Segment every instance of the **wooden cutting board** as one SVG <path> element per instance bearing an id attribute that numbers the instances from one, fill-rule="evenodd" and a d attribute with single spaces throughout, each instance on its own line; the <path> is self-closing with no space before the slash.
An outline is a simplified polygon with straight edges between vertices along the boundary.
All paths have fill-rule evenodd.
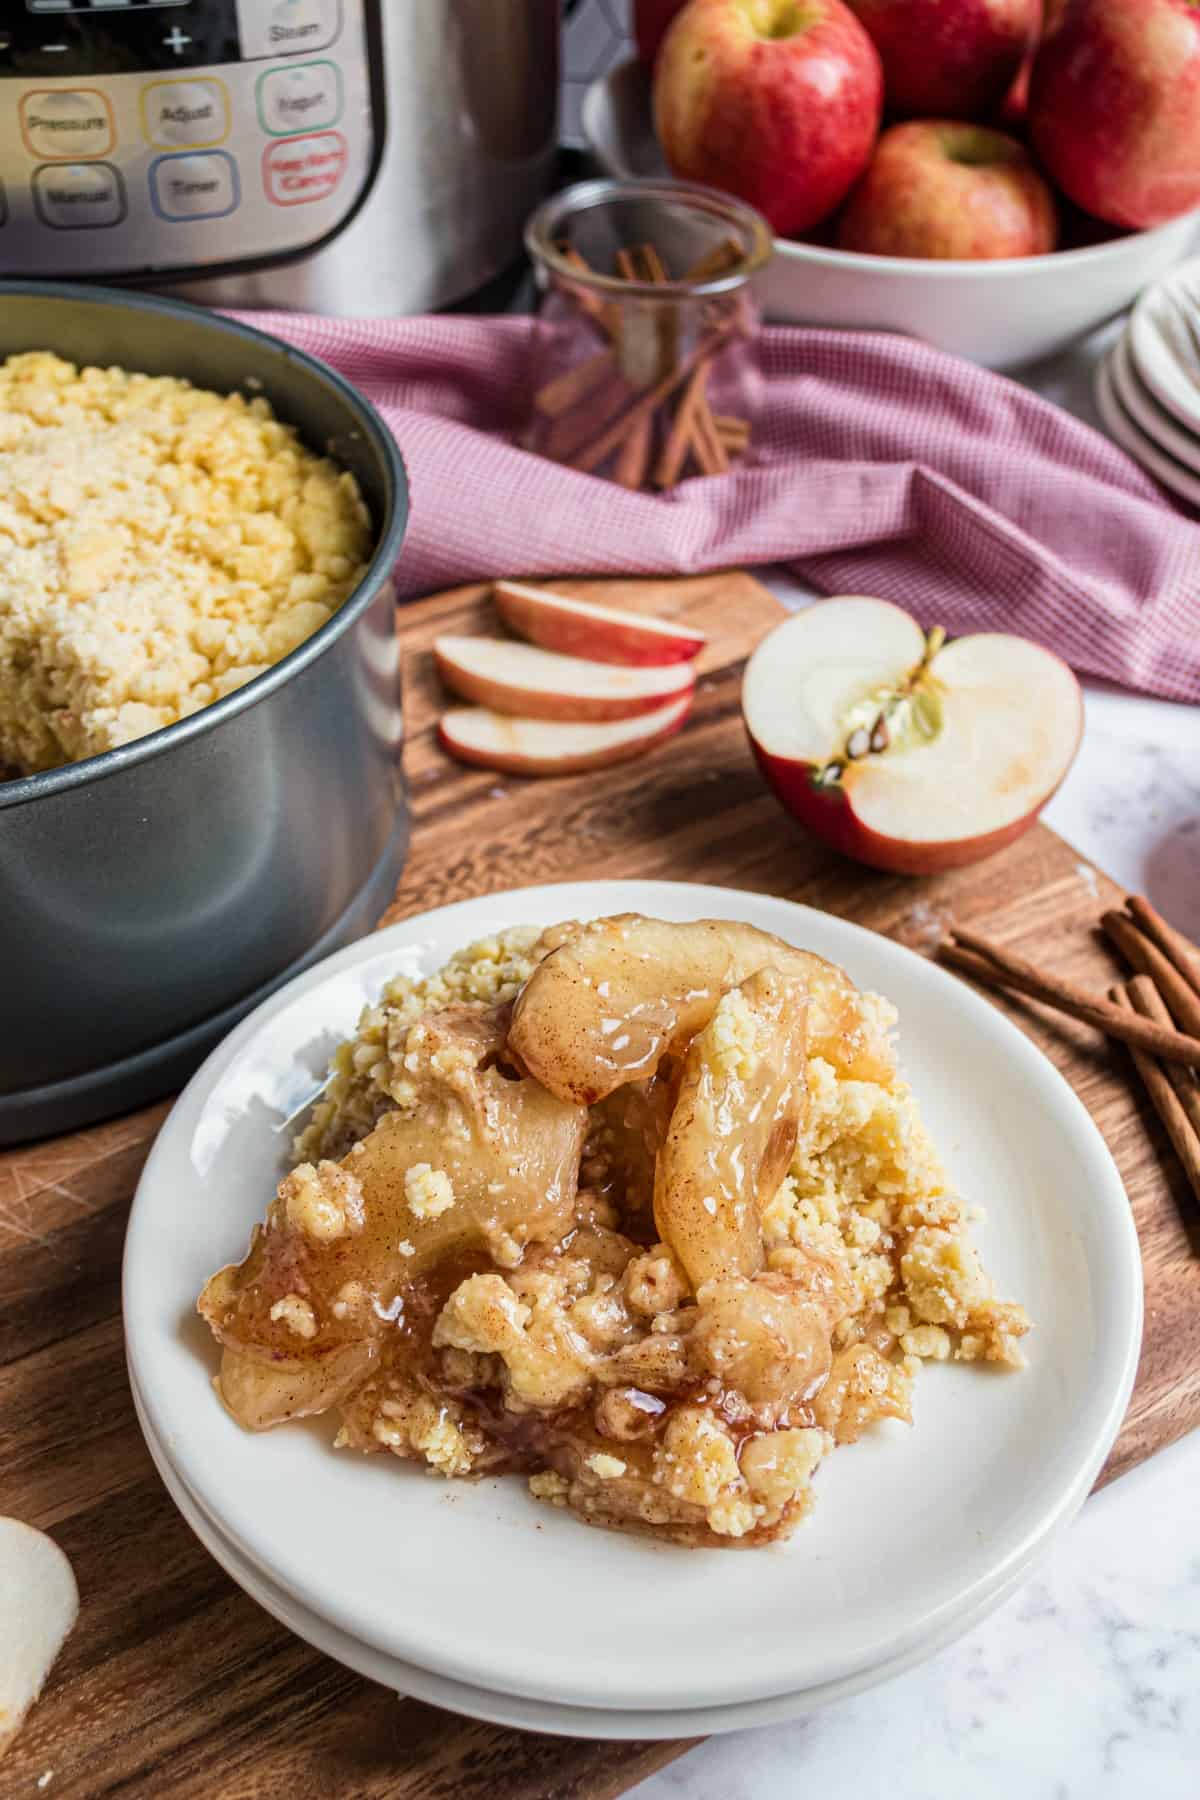
<path id="1" fill-rule="evenodd" d="M 82 1591 L 82 1615 L 42 1699 L 0 1768 L 0 1796 L 33 1795 L 47 1769 L 50 1800 L 108 1795 L 263 1800 L 287 1793 L 372 1800 L 606 1800 L 681 1753 L 688 1744 L 614 1744 L 527 1735 L 476 1724 L 395 1696 L 345 1671 L 279 1627 L 225 1576 L 176 1515 L 141 1442 L 126 1383 L 119 1310 L 119 1268 L 127 1208 L 149 1145 L 168 1108 L 162 1105 L 87 1132 L 0 1154 L 0 1509 L 51 1530 L 73 1561 Z M 927 881 L 884 877 L 832 857 L 785 817 L 762 785 L 746 747 L 739 712 L 740 663 L 781 612 L 771 594 L 745 574 L 660 583 L 560 583 L 569 590 L 687 618 L 711 634 L 693 717 L 683 734 L 647 757 L 599 774 L 537 784 L 460 768 L 441 755 L 431 731 L 440 697 L 424 650 L 435 632 L 491 629 L 484 591 L 468 587 L 404 609 L 409 729 L 406 759 L 415 823 L 412 853 L 389 920 L 475 894 L 555 879 L 646 876 L 723 884 L 805 900 L 928 951 L 947 920 L 979 922 L 1008 942 L 1080 981 L 1103 988 L 1116 967 L 1090 927 L 1117 887 L 1044 826 L 984 865 Z M 1125 1179 L 1141 1239 L 1147 1282 L 1146 1338 L 1132 1407 L 1101 1480 L 1113 1478 L 1200 1422 L 1200 1219 L 1159 1125 L 1134 1083 L 1125 1056 L 1080 1027 L 1015 1004 L 1007 1009 L 1069 1078 L 1104 1134 Z"/>

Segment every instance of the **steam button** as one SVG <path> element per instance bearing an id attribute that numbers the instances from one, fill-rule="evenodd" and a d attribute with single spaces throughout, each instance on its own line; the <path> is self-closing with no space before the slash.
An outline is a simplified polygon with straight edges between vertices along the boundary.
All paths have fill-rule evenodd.
<path id="1" fill-rule="evenodd" d="M 341 0 L 239 0 L 240 33 L 243 57 L 290 56 L 324 49 L 335 41 L 341 28 Z"/>

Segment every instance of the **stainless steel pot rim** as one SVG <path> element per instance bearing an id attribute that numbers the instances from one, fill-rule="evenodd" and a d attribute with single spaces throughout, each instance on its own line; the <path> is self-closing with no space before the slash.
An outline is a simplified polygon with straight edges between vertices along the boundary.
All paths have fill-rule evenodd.
<path id="1" fill-rule="evenodd" d="M 372 402 L 332 366 L 273 335 L 188 302 L 98 285 L 12 279 L 0 281 L 0 306 L 9 298 L 39 298 L 94 302 L 177 319 L 253 344 L 257 343 L 303 368 L 311 378 L 340 395 L 357 416 L 360 427 L 382 457 L 387 473 L 386 507 L 379 538 L 364 579 L 327 623 L 263 674 L 188 717 L 110 751 L 37 774 L 0 781 L 0 811 L 106 778 L 205 733 L 262 701 L 316 659 L 366 610 L 398 561 L 408 515 L 408 482 L 404 460 L 396 441 Z"/>

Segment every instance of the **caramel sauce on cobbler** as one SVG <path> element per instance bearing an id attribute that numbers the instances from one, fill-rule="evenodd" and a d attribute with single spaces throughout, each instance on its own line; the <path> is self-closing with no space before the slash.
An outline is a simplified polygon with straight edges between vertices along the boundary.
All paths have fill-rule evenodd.
<path id="1" fill-rule="evenodd" d="M 424 982 L 396 981 L 338 1055 L 329 1091 L 299 1142 L 304 1159 L 282 1182 L 244 1261 L 209 1280 L 199 1306 L 223 1349 L 218 1388 L 231 1413 L 251 1430 L 336 1410 L 339 1447 L 413 1460 L 446 1477 L 525 1473 L 534 1494 L 594 1522 L 653 1532 L 689 1545 L 761 1544 L 786 1535 L 810 1507 L 818 1462 L 881 1418 L 910 1419 L 910 1384 L 922 1358 L 1018 1362 L 1024 1312 L 995 1298 L 894 1061 L 886 1004 L 859 992 L 839 968 L 746 926 L 710 920 L 679 926 L 633 915 L 483 941 Z"/>

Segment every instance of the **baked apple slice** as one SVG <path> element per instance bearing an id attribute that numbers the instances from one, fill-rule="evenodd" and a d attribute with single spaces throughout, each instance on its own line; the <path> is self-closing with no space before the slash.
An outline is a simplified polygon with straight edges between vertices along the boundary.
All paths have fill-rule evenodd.
<path id="1" fill-rule="evenodd" d="M 655 1170 L 654 1212 L 657 1231 L 678 1257 L 695 1290 L 708 1281 L 756 1274 L 763 1265 L 762 1214 L 790 1166 L 805 1110 L 807 988 L 803 982 L 767 966 L 722 996 L 708 1022 L 691 1040 L 684 1059 L 677 1100 Z"/>

